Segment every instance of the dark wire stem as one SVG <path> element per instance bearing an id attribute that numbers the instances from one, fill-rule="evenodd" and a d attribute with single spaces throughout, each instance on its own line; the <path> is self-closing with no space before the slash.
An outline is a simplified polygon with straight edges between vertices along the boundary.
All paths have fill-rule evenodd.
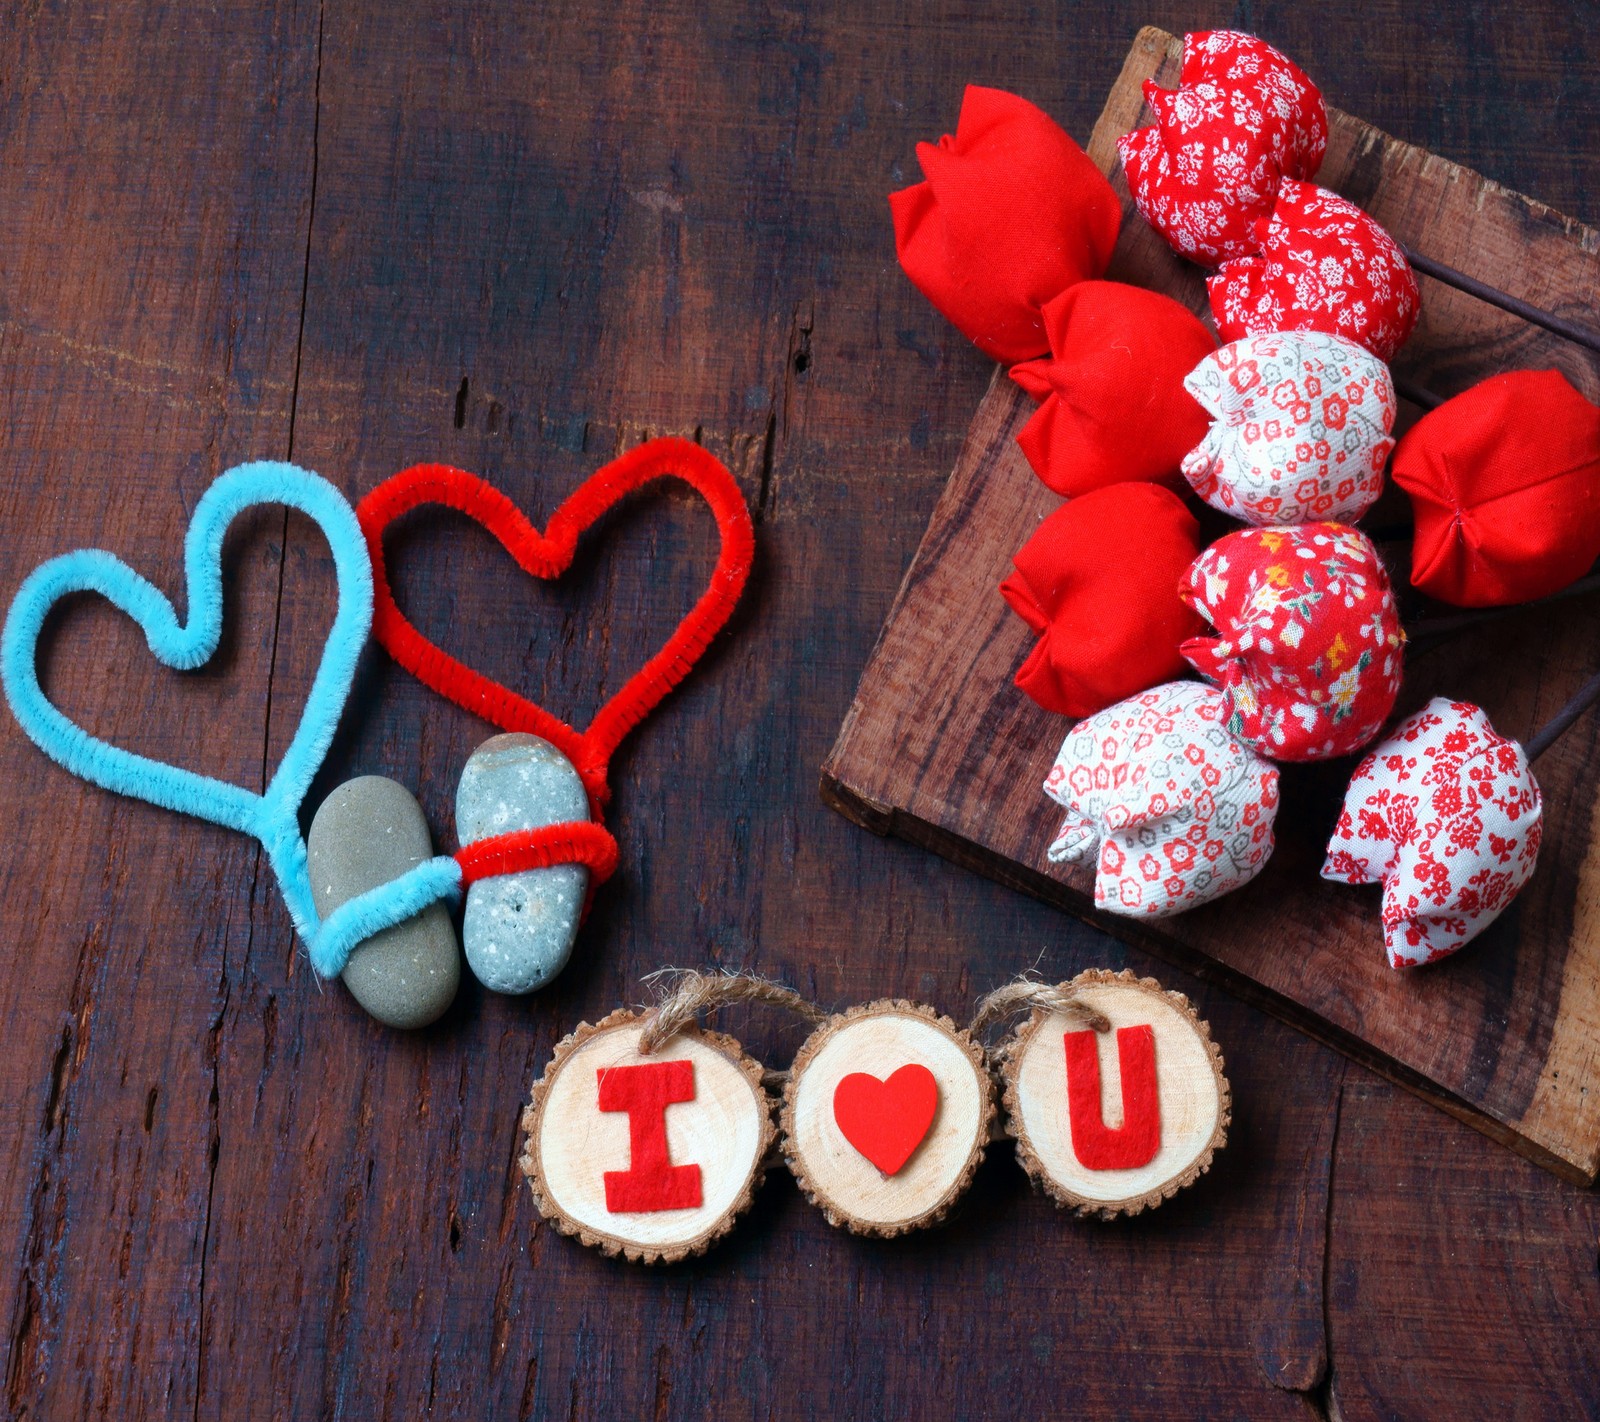
<path id="1" fill-rule="evenodd" d="M 1413 269 L 1595 352 L 1600 353 L 1600 332 L 1524 301 L 1447 265 L 1422 255 L 1407 247 L 1402 248 Z"/>
<path id="2" fill-rule="evenodd" d="M 1541 599 L 1506 606 L 1471 610 L 1456 614 L 1417 619 L 1408 629 L 1408 636 L 1414 640 L 1449 635 L 1495 621 L 1510 614 L 1559 603 L 1600 589 L 1600 574 L 1592 573 L 1557 592 Z"/>
<path id="3" fill-rule="evenodd" d="M 1445 398 L 1439 395 L 1400 377 L 1393 377 L 1394 388 L 1399 396 L 1426 411 L 1431 411 L 1445 402 Z"/>
<path id="4" fill-rule="evenodd" d="M 1588 679 L 1574 696 L 1542 727 L 1525 744 L 1525 751 L 1530 762 L 1537 760 L 1586 711 L 1600 698 L 1600 672 Z"/>

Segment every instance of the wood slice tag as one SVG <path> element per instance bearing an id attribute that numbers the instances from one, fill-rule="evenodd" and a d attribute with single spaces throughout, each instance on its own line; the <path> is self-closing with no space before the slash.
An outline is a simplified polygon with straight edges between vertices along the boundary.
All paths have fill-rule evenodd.
<path id="1" fill-rule="evenodd" d="M 605 1252 L 645 1263 L 671 1262 L 705 1251 L 750 1203 L 775 1137 L 772 1100 L 762 1085 L 762 1069 L 732 1037 L 688 1027 L 645 1057 L 637 1048 L 648 1014 L 622 1009 L 595 1025 L 583 1024 L 559 1044 L 522 1117 L 527 1140 L 521 1164 L 540 1212 L 559 1230 Z"/>
<path id="2" fill-rule="evenodd" d="M 968 1187 L 987 1143 L 993 1114 L 992 1085 L 981 1046 L 947 1019 L 926 1006 L 886 1000 L 855 1008 L 822 1024 L 797 1052 L 785 1091 L 782 1120 L 784 1156 L 805 1194 L 833 1224 L 860 1234 L 888 1237 L 938 1222 Z"/>
<path id="3" fill-rule="evenodd" d="M 1110 1218 L 1157 1206 L 1208 1170 L 1215 1150 L 1224 1145 L 1232 1107 L 1221 1054 L 1186 997 L 1128 971 L 1089 970 L 1065 986 L 1111 1021 L 1111 1032 L 1093 1033 L 1073 1016 L 1036 1010 L 1001 1051 L 1008 1133 L 1016 1140 L 1020 1164 L 1059 1204 Z"/>

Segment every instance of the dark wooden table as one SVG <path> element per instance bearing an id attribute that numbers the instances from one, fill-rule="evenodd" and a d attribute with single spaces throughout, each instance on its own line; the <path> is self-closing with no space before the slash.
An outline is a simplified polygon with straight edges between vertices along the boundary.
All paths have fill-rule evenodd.
<path id="1" fill-rule="evenodd" d="M 736 469 L 759 527 L 760 568 L 731 635 L 620 756 L 614 778 L 623 863 L 554 989 L 519 1002 L 467 988 L 442 1025 L 412 1037 L 385 1032 L 312 974 L 251 842 L 81 785 L 47 763 L 4 717 L 0 1115 L 5 1407 L 14 1417 L 395 1417 L 1576 1416 L 1600 1412 L 1596 1200 L 1220 992 L 1156 969 L 1199 1001 L 1226 1053 L 1237 1105 L 1233 1139 L 1208 1179 L 1154 1215 L 1104 1226 L 1057 1214 L 996 1149 L 954 1223 L 890 1244 L 840 1235 L 775 1172 L 749 1220 L 705 1259 L 654 1272 L 600 1258 L 540 1225 L 516 1169 L 519 1106 L 561 1034 L 641 992 L 640 976 L 667 963 L 761 969 L 830 1004 L 907 994 L 956 1011 L 1022 967 L 1155 966 L 1089 927 L 835 817 L 818 803 L 816 773 L 991 371 L 897 272 L 883 194 L 915 178 L 913 143 L 952 127 L 966 80 L 1018 89 L 1085 138 L 1137 26 L 1251 26 L 1301 60 L 1337 105 L 1594 223 L 1600 45 L 1584 6 L 1008 5 L 796 6 L 276 3 L 16 4 L 0 27 L 0 591 L 55 551 L 104 545 L 180 593 L 179 544 L 195 499 L 222 468 L 251 457 L 293 458 L 357 496 L 404 463 L 439 458 L 487 474 L 540 518 L 592 467 L 648 433 L 693 433 Z M 229 628 L 217 666 L 183 679 L 155 668 L 130 624 L 87 601 L 57 619 L 45 684 L 98 734 L 256 786 L 289 739 L 331 610 L 330 560 L 310 523 L 272 510 L 247 519 L 228 547 Z M 444 643 L 581 719 L 671 626 L 712 554 L 710 523 L 685 498 L 632 505 L 560 589 L 530 587 L 475 529 L 449 519 L 396 540 L 400 597 Z M 486 729 L 372 654 L 313 802 L 348 774 L 384 772 L 413 785 L 447 847 L 456 775 Z M 780 1065 L 799 1034 L 769 1017 L 729 1024 Z"/>

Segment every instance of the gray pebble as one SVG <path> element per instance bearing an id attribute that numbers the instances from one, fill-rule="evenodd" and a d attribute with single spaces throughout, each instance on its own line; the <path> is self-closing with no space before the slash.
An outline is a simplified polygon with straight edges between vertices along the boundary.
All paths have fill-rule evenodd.
<path id="1" fill-rule="evenodd" d="M 396 878 L 433 855 L 430 835 L 420 805 L 405 787 L 384 777 L 366 776 L 350 780 L 334 790 L 318 809 L 306 840 L 315 906 L 324 917 L 351 898 Z M 442 902 L 371 937 L 353 950 L 341 978 L 362 1007 L 381 1023 L 400 1028 L 423 1027 L 437 1020 L 453 1002 L 460 979 L 460 952 L 448 910 Z"/>
<path id="2" fill-rule="evenodd" d="M 589 871 L 581 865 L 558 865 L 480 880 L 468 888 L 462 937 L 468 964 L 482 985 L 498 993 L 523 994 L 544 986 L 560 972 L 570 957 L 588 887 Z M 566 756 L 543 738 L 515 732 L 492 737 L 477 748 L 464 767 L 457 795 L 457 835 L 463 847 L 479 840 L 517 831 L 590 818 L 587 796 L 578 773 Z"/>

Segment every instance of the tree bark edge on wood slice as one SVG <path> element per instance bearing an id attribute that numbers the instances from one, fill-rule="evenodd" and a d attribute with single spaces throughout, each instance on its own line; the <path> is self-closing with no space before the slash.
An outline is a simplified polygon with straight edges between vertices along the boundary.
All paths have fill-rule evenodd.
<path id="1" fill-rule="evenodd" d="M 1225 1146 L 1233 1108 L 1221 1050 L 1186 996 L 1129 970 L 1089 969 L 1062 986 L 1111 1017 L 1114 1029 L 1117 1025 L 1116 999 L 1129 989 L 1164 1005 L 1168 1013 L 1165 1023 L 1170 1048 L 1177 1023 L 1185 1024 L 1195 1039 L 1190 1065 L 1202 1095 L 1208 1087 L 1215 1092 L 1214 1116 L 1208 1133 L 1202 1123 L 1193 1135 L 1198 1148 L 1176 1170 L 1117 1198 L 1104 1198 L 1078 1190 L 1050 1169 L 1041 1153 L 1041 1144 L 1025 1125 L 1020 1081 L 1029 1052 L 1045 1022 L 1055 1019 L 1071 1030 L 1080 1030 L 1082 1024 L 1038 1008 L 996 1051 L 1002 1081 L 1006 1131 L 1015 1142 L 1018 1161 L 1038 1186 L 1061 1206 L 1072 1209 L 1081 1217 L 1097 1216 L 1107 1220 L 1156 1208 L 1209 1170 L 1215 1152 Z M 1065 1118 L 1065 1056 L 1062 1063 L 1063 1092 L 1056 1108 Z M 1200 1064 L 1209 1066 L 1209 1083 Z M 1118 1174 L 1148 1173 L 1148 1168 Z M 1070 1150 L 1071 1132 L 1064 1132 Z M 1163 1133 L 1168 1128 L 1163 1109 Z"/>
<path id="2" fill-rule="evenodd" d="M 891 1238 L 941 1222 L 969 1187 L 989 1143 L 997 1113 L 993 1082 L 983 1047 L 952 1019 L 925 1005 L 901 999 L 880 999 L 837 1014 L 818 1026 L 797 1051 L 783 1092 L 781 1146 L 784 1158 L 806 1198 L 835 1226 L 866 1237 Z M 934 1117 L 901 1168 L 915 1173 L 904 1181 L 924 1198 L 904 1214 L 868 1215 L 835 1197 L 852 1186 L 870 1197 L 901 1173 L 886 1174 L 844 1136 L 835 1118 L 835 1096 L 844 1075 L 873 1074 L 887 1066 L 891 1075 L 903 1065 L 930 1066 L 924 1057 L 939 1055 L 938 1096 Z M 844 1033 L 853 1038 L 849 1061 L 835 1059 Z M 884 1034 L 872 1031 L 873 1022 L 896 1023 L 896 1029 Z M 970 1090 L 962 1072 L 970 1072 Z"/>
<path id="3" fill-rule="evenodd" d="M 648 1022 L 649 1010 L 619 1009 L 594 1024 L 583 1023 L 557 1044 L 541 1078 L 535 1082 L 520 1121 L 526 1139 L 519 1163 L 540 1214 L 560 1232 L 606 1254 L 648 1264 L 669 1264 L 705 1252 L 749 1208 L 769 1166 L 777 1136 L 774 1120 L 776 1103 L 763 1084 L 763 1069 L 732 1036 L 692 1026 L 685 1028 L 644 1058 L 637 1053 L 637 1038 Z M 696 1102 L 701 1086 L 714 1090 L 741 1081 L 750 1091 L 750 1111 L 744 1123 L 744 1134 L 755 1133 L 738 1155 L 750 1159 L 732 1193 L 723 1185 L 724 1203 L 688 1237 L 644 1239 L 598 1227 L 593 1220 L 578 1217 L 556 1197 L 564 1188 L 572 1194 L 571 1180 L 553 1186 L 546 1158 L 545 1129 L 562 1123 L 546 1120 L 562 1074 L 578 1058 L 594 1055 L 605 1038 L 626 1033 L 619 1046 L 626 1060 L 615 1065 L 673 1061 L 687 1048 L 698 1068 L 719 1061 L 729 1068 L 716 1083 L 700 1079 L 706 1074 L 696 1070 Z M 622 1144 L 603 1164 L 624 1172 L 632 1165 L 628 1134 L 631 1122 L 625 1113 L 598 1111 L 597 1085 L 592 1085 L 594 1124 L 586 1143 L 592 1152 L 594 1130 L 609 1130 Z M 674 1153 L 672 1164 L 704 1164 L 704 1158 L 680 1161 Z M 670 1107 L 667 1130 L 670 1149 L 673 1134 Z M 564 1161 L 558 1169 L 570 1175 Z"/>

